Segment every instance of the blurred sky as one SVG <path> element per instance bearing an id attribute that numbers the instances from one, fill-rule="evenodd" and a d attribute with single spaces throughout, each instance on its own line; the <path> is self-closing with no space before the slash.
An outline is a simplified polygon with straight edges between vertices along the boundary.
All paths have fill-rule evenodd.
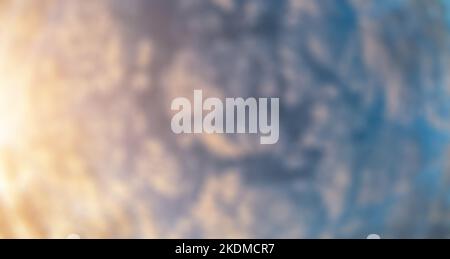
<path id="1" fill-rule="evenodd" d="M 86 238 L 108 237 L 119 238 L 364 238 L 373 232 L 388 238 L 450 238 L 450 173 L 447 160 L 450 137 L 449 74 L 450 1 L 444 0 L 207 0 L 89 0 L 0 0 L 0 237 L 40 237 L 63 238 L 73 233 Z M 249 135 L 174 135 L 170 129 L 170 103 L 173 98 L 183 96 L 192 98 L 193 89 L 202 89 L 206 97 L 280 97 L 280 142 L 272 146 L 261 146 L 257 137 Z"/>

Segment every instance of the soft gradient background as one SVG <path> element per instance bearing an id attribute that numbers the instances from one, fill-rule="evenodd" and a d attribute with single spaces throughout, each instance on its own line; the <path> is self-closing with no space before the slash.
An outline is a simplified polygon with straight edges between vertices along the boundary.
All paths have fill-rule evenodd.
<path id="1" fill-rule="evenodd" d="M 372 232 L 387 238 L 450 238 L 450 169 L 448 160 L 450 139 L 450 0 L 106 0 L 0 0 L 0 237 L 64 238 L 72 234 L 87 238 L 364 238 Z M 272 146 L 261 146 L 257 137 L 246 135 L 219 135 L 175 136 L 170 129 L 170 101 L 175 97 L 192 95 L 193 89 L 202 89 L 206 95 L 221 97 L 281 97 L 281 142 Z"/>

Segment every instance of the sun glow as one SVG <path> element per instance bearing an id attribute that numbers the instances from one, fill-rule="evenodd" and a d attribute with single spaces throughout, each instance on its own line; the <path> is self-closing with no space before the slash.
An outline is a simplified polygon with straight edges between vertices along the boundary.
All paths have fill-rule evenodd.
<path id="1" fill-rule="evenodd" d="M 18 17 L 18 2 L 13 2 L 12 8 L 5 16 L 1 16 L 1 21 L 3 25 L 0 29 L 0 149 L 16 144 L 18 140 L 20 124 L 22 118 L 24 101 L 22 97 L 24 97 L 23 90 L 26 76 L 21 73 L 20 63 L 22 63 L 17 55 L 19 51 L 18 46 L 17 21 Z"/>
<path id="2" fill-rule="evenodd" d="M 16 144 L 20 137 L 20 130 L 22 118 L 23 110 L 23 101 L 20 95 L 21 95 L 20 89 L 14 86 L 14 81 L 6 79 L 0 79 L 0 147 L 4 147 L 9 146 Z"/>

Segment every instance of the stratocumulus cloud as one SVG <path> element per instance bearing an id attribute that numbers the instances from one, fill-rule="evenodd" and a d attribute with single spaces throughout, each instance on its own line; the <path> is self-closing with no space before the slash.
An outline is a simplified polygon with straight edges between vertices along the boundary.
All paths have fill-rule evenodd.
<path id="1" fill-rule="evenodd" d="M 372 232 L 384 237 L 447 237 L 448 178 L 447 149 L 449 141 L 448 92 L 449 19 L 447 1 L 285 0 L 236 1 L 232 0 L 175 0 L 83 1 L 61 0 L 23 1 L 6 0 L 0 3 L 0 135 L 0 237 L 183 237 L 240 238 L 365 237 Z M 170 108 L 173 100 L 180 97 L 189 98 L 200 88 L 205 99 L 216 98 L 226 103 L 226 98 L 279 98 L 279 136 L 275 145 L 264 145 L 252 134 L 172 134 L 171 123 L 174 113 Z M 266 131 L 276 133 L 276 127 Z"/>

